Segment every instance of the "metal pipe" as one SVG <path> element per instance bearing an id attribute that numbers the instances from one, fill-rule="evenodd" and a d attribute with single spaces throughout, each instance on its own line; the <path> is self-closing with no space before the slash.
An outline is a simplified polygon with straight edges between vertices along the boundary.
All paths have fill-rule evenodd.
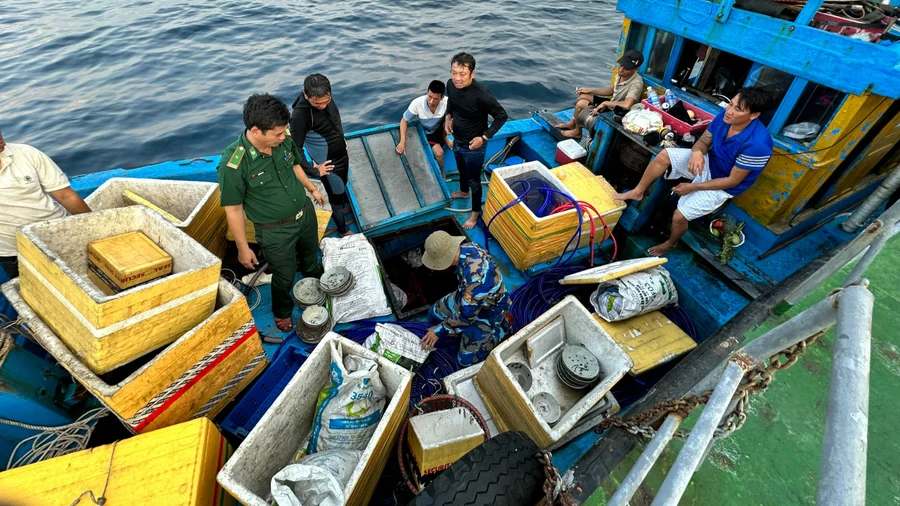
<path id="1" fill-rule="evenodd" d="M 849 233 L 854 233 L 897 188 L 900 187 L 900 165 L 894 167 L 877 188 L 854 210 L 850 216 L 841 226 L 843 230 Z"/>
<path id="2" fill-rule="evenodd" d="M 736 391 L 749 365 L 743 361 L 731 360 L 727 365 L 714 391 L 693 428 L 689 437 L 668 473 L 651 506 L 676 506 L 679 502 L 693 475 L 700 464 L 717 427 Z"/>
<path id="3" fill-rule="evenodd" d="M 611 499 L 607 502 L 607 506 L 627 506 L 629 502 L 661 454 L 673 437 L 682 420 L 681 416 L 673 413 L 667 416 L 657 432 L 648 444 Z"/>
<path id="4" fill-rule="evenodd" d="M 890 238 L 897 232 L 897 227 L 890 227 L 882 231 L 867 249 L 862 257 L 858 262 L 845 281 L 841 286 L 845 288 L 861 280 L 863 275 L 869 266 L 871 264 Z"/>
<path id="5" fill-rule="evenodd" d="M 834 353 L 825 424 L 817 501 L 817 505 L 865 505 L 866 477 L 867 437 L 872 315 L 874 297 L 864 286 L 854 285 L 843 290 L 838 313 Z"/>
<path id="6" fill-rule="evenodd" d="M 838 312 L 836 308 L 839 294 L 832 294 L 820 302 L 797 315 L 754 340 L 745 346 L 742 351 L 756 360 L 763 361 L 775 354 L 806 339 L 819 332 L 826 330 L 835 324 Z"/>

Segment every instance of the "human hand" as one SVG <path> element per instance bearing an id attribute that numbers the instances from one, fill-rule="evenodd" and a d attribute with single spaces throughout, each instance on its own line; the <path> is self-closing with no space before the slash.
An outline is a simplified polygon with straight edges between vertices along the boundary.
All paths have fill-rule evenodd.
<path id="1" fill-rule="evenodd" d="M 688 165 L 688 169 L 693 176 L 699 176 L 702 172 L 704 168 L 704 157 L 702 153 L 698 151 L 692 151 L 690 159 Z"/>
<path id="2" fill-rule="evenodd" d="M 680 183 L 674 187 L 672 191 L 679 196 L 683 196 L 695 191 L 694 185 L 690 183 Z"/>
<path id="3" fill-rule="evenodd" d="M 444 130 L 446 135 L 451 135 L 453 132 L 453 122 L 452 117 L 446 115 L 444 125 Z"/>
<path id="4" fill-rule="evenodd" d="M 421 340 L 420 342 L 422 349 L 429 351 L 433 350 L 438 338 L 434 331 L 435 327 L 431 328 Z"/>
<path id="5" fill-rule="evenodd" d="M 254 270 L 258 269 L 258 260 L 253 251 L 247 246 L 238 249 L 238 259 L 240 264 L 249 269 Z"/>
<path id="6" fill-rule="evenodd" d="M 324 197 L 318 190 L 315 190 L 311 192 L 311 194 L 312 198 L 315 203 L 320 206 L 324 206 L 325 202 L 325 198 Z"/>
<path id="7" fill-rule="evenodd" d="M 405 151 L 405 141 L 406 140 L 402 141 L 397 145 L 396 150 L 395 150 L 397 154 L 403 154 Z"/>
<path id="8" fill-rule="evenodd" d="M 576 96 L 587 93 L 588 90 L 586 88 L 582 87 L 578 87 L 575 91 Z"/>
<path id="9" fill-rule="evenodd" d="M 446 141 L 445 142 L 448 147 L 448 148 L 452 150 L 454 146 L 454 140 L 448 138 L 444 140 Z"/>
<path id="10" fill-rule="evenodd" d="M 604 101 L 606 102 L 603 102 L 595 108 L 590 111 L 590 115 L 592 116 L 596 116 L 597 115 L 605 109 L 609 108 L 609 102 Z"/>
<path id="11" fill-rule="evenodd" d="M 484 144 L 484 140 L 481 136 L 471 140 L 469 145 L 469 149 L 472 150 L 476 150 L 483 146 Z"/>
<path id="12" fill-rule="evenodd" d="M 334 166 L 331 162 L 331 160 L 327 160 L 321 164 L 313 166 L 318 170 L 320 176 L 325 176 L 334 170 Z"/>

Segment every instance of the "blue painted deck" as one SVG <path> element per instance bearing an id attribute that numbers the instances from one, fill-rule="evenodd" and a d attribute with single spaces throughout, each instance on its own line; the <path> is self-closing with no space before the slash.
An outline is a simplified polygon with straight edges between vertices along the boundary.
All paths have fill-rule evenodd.
<path id="1" fill-rule="evenodd" d="M 697 329 L 698 339 L 703 340 L 718 329 L 749 303 L 750 299 L 695 253 L 688 244 L 682 244 L 668 255 L 669 261 L 667 266 L 679 292 L 680 304 L 691 316 Z M 757 260 L 761 250 L 748 238 L 748 244 L 738 250 L 739 257 L 731 265 L 744 276 L 764 276 L 777 283 L 828 249 L 850 238 L 838 230 L 836 221 L 824 226 L 763 260 Z M 131 177 L 207 181 L 216 181 L 215 169 L 220 156 L 209 156 L 190 160 L 172 161 L 129 170 L 119 169 L 72 178 L 73 189 L 86 196 L 110 177 Z M 538 160 L 553 168 L 556 142 L 543 125 L 530 118 L 508 122 L 488 145 L 488 159 L 501 150 L 512 137 L 521 137 L 511 154 L 530 160 Z M 470 232 L 470 239 L 488 248 L 500 265 L 509 290 L 513 290 L 524 283 L 531 274 L 516 269 L 497 241 L 492 239 L 486 242 L 483 232 L 477 228 Z M 268 287 L 260 287 L 260 299 L 253 312 L 258 328 L 263 335 L 291 339 L 296 333 L 284 334 L 276 329 L 271 311 L 271 299 Z M 447 209 L 430 209 L 379 229 L 375 235 L 392 232 L 407 226 L 425 223 L 451 215 L 461 224 L 469 212 L 457 212 Z M 554 461 L 562 469 L 566 469 L 588 450 L 599 436 L 590 431 L 554 453 Z M 640 233 L 640 227 L 625 227 L 633 229 L 619 245 L 619 259 L 642 257 L 655 240 Z M 651 207 L 645 203 L 640 206 L 630 205 L 622 222 L 630 220 L 633 225 L 646 220 Z M 449 190 L 458 190 L 458 174 L 453 156 L 448 151 L 444 158 Z M 611 240 L 599 245 L 598 260 L 608 258 L 611 253 Z M 466 209 L 468 201 L 454 199 L 450 209 Z M 264 344 L 267 355 L 273 357 L 280 345 Z M 563 120 L 571 117 L 570 109 L 557 114 Z M 582 248 L 577 255 L 579 259 L 587 256 L 588 248 Z M 256 301 L 256 295 L 251 294 L 248 301 L 252 306 Z M 348 326 L 340 324 L 335 330 L 339 332 Z M 299 318 L 300 310 L 295 308 L 294 319 Z M 331 222 L 329 235 L 334 235 L 334 226 Z M 358 231 L 356 224 L 351 224 L 351 229 Z M 747 219 L 737 213 L 733 213 L 740 219 Z"/>

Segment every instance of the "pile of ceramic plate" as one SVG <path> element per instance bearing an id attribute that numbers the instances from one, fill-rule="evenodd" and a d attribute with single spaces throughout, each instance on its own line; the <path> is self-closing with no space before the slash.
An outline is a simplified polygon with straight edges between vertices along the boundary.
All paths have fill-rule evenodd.
<path id="1" fill-rule="evenodd" d="M 576 389 L 583 389 L 587 387 L 600 377 L 601 371 L 599 360 L 589 351 L 585 347 L 578 345 L 567 345 L 560 354 L 557 363 L 557 373 L 560 380 L 569 387 Z"/>
<path id="2" fill-rule="evenodd" d="M 342 266 L 337 266 L 325 271 L 319 281 L 322 290 L 327 294 L 333 297 L 340 296 L 346 293 L 352 288 L 354 280 L 352 273 L 346 268 Z"/>
<path id="3" fill-rule="evenodd" d="M 326 308 L 318 305 L 312 305 L 305 309 L 297 323 L 297 333 L 303 342 L 310 344 L 316 344 L 333 328 L 333 319 Z"/>
<path id="4" fill-rule="evenodd" d="M 319 279 L 315 278 L 303 278 L 293 286 L 293 295 L 296 303 L 302 309 L 312 306 L 324 306 L 327 297 L 325 292 L 321 288 Z"/>

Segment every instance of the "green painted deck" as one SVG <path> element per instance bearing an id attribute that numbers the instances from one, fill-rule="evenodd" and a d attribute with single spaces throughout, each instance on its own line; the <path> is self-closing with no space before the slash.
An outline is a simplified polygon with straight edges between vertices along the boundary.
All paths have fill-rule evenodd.
<path id="1" fill-rule="evenodd" d="M 805 352 L 791 369 L 777 373 L 768 390 L 751 399 L 747 422 L 742 429 L 728 438 L 716 441 L 709 455 L 693 478 L 680 505 L 814 505 L 816 497 L 834 337 L 833 328 Z M 900 418 L 900 268 L 900 235 L 891 240 L 865 274 L 870 281 L 869 289 L 875 297 L 872 337 L 867 470 L 867 505 L 900 505 L 900 442 L 897 425 Z M 649 504 L 681 447 L 683 441 L 674 441 L 663 454 L 631 502 L 632 506 Z M 783 316 L 771 318 L 747 337 L 754 338 L 822 299 L 845 279 L 852 268 L 852 263 L 840 271 Z M 594 506 L 605 504 L 642 450 L 643 446 L 633 452 L 590 498 L 586 504 Z M 689 417 L 681 427 L 691 427 L 700 411 Z"/>

